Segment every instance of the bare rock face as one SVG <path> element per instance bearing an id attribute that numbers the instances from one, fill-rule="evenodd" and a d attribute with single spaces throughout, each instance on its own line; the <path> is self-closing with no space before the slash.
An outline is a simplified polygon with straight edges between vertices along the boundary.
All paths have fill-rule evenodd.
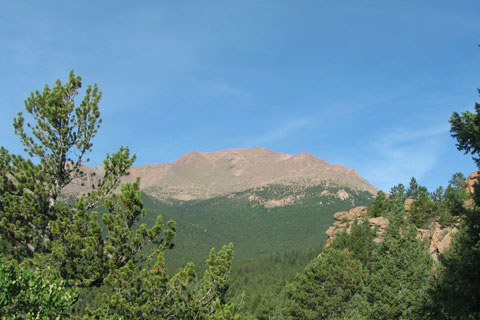
<path id="1" fill-rule="evenodd" d="M 439 255 L 443 254 L 446 250 L 450 248 L 451 243 L 453 235 L 458 231 L 458 225 L 450 227 L 442 227 L 439 222 L 435 221 L 430 224 L 429 228 L 430 232 L 429 237 L 427 238 L 429 245 L 429 251 L 432 256 L 437 262 Z"/>
<path id="2" fill-rule="evenodd" d="M 404 203 L 405 212 L 406 211 L 411 211 L 411 208 L 414 201 L 414 199 L 406 199 Z"/>
<path id="3" fill-rule="evenodd" d="M 368 208 L 365 206 L 358 206 L 360 207 L 351 208 L 349 212 L 354 214 L 355 216 L 359 217 L 366 216 L 368 212 Z"/>
<path id="4" fill-rule="evenodd" d="M 348 211 L 344 211 L 338 212 L 334 214 L 334 219 L 336 220 L 333 225 L 325 233 L 329 236 L 326 243 L 326 247 L 330 245 L 334 239 L 336 235 L 344 231 L 350 233 L 352 225 L 353 225 L 354 221 L 362 222 L 365 221 L 367 214 L 367 207 L 363 206 L 353 208 Z"/>
<path id="5" fill-rule="evenodd" d="M 479 171 L 474 171 L 474 172 L 470 174 L 468 178 L 464 180 L 464 186 L 467 193 L 467 194 L 471 196 L 472 198 L 465 201 L 464 206 L 468 208 L 470 208 L 474 207 L 474 202 L 473 198 L 474 192 L 475 189 L 478 184 L 478 180 L 480 173 Z"/>
<path id="6" fill-rule="evenodd" d="M 368 219 L 371 228 L 377 230 L 377 237 L 373 240 L 378 243 L 382 241 L 389 225 L 389 220 L 384 217 L 369 218 L 367 207 L 361 206 L 349 210 L 335 213 L 334 215 L 335 223 L 326 232 L 328 238 L 326 244 L 327 247 L 332 243 L 336 235 L 345 232 L 350 233 L 353 225 L 355 221 L 361 223 Z M 444 227 L 437 221 L 433 221 L 427 229 L 418 228 L 418 237 L 423 240 L 425 240 L 428 246 L 430 254 L 434 260 L 438 261 L 438 257 L 450 248 L 451 242 L 454 235 L 458 231 L 459 225 L 459 221 L 456 225 L 448 227 Z"/>
<path id="7" fill-rule="evenodd" d="M 383 239 L 388 227 L 389 221 L 389 220 L 383 217 L 375 217 L 377 218 L 372 218 L 368 219 L 371 228 L 377 230 L 377 237 L 373 240 L 377 243 L 381 242 Z"/>
<path id="8" fill-rule="evenodd" d="M 474 171 L 474 172 L 470 174 L 468 178 L 464 181 L 466 190 L 469 195 L 473 195 L 474 193 L 475 185 L 478 183 L 479 171 Z"/>
<path id="9" fill-rule="evenodd" d="M 326 186 L 346 187 L 359 191 L 367 191 L 374 195 L 379 191 L 361 177 L 356 171 L 337 164 L 331 165 L 325 161 L 311 154 L 301 153 L 294 155 L 274 152 L 264 148 L 251 148 L 247 149 L 233 149 L 210 153 L 204 153 L 195 151 L 184 155 L 174 162 L 170 163 L 161 163 L 132 167 L 129 171 L 129 176 L 124 178 L 124 182 L 133 182 L 137 177 L 141 179 L 140 189 L 151 196 L 162 199 L 169 198 L 182 200 L 205 199 L 275 184 L 279 185 L 312 186 L 322 184 Z M 103 165 L 95 168 L 89 167 L 83 168 L 90 180 L 84 186 L 78 181 L 74 181 L 63 190 L 64 194 L 87 193 L 92 182 L 103 174 Z M 343 199 L 348 199 L 351 195 L 341 188 L 334 196 Z M 282 203 L 270 203 L 271 207 L 284 204 Z M 290 199 L 285 199 L 285 203 L 289 203 Z"/>

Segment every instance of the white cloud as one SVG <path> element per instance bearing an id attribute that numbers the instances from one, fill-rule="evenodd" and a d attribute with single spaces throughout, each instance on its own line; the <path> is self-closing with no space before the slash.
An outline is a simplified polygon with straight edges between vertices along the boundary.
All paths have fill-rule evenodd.
<path id="1" fill-rule="evenodd" d="M 245 144 L 249 146 L 263 146 L 269 143 L 285 138 L 290 135 L 301 129 L 308 127 L 314 124 L 313 120 L 306 118 L 299 118 L 295 119 L 281 123 L 276 127 L 271 130 L 251 138 Z"/>
<path id="2" fill-rule="evenodd" d="M 366 165 L 367 169 L 364 175 L 366 179 L 378 187 L 388 192 L 393 183 L 408 183 L 409 179 L 413 176 L 420 180 L 431 169 L 437 164 L 444 146 L 442 142 L 448 133 L 448 126 L 438 126 L 418 130 L 409 128 L 396 129 L 386 133 L 377 140 L 372 143 L 370 160 Z"/>

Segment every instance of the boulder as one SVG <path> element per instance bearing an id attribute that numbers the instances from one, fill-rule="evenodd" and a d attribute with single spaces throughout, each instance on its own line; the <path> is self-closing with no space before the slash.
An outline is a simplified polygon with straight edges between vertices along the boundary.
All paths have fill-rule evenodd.
<path id="1" fill-rule="evenodd" d="M 348 213 L 347 211 L 340 211 L 342 212 L 338 212 L 333 215 L 333 216 L 335 219 L 340 221 L 345 219 L 345 216 L 349 214 Z"/>
<path id="2" fill-rule="evenodd" d="M 340 190 L 336 192 L 335 196 L 338 198 L 342 200 L 345 200 L 351 198 L 350 194 L 343 189 L 340 189 Z"/>
<path id="3" fill-rule="evenodd" d="M 431 235 L 431 230 L 429 229 L 425 229 L 419 228 L 418 231 L 418 237 L 423 240 L 426 239 L 430 239 Z"/>
<path id="4" fill-rule="evenodd" d="M 406 199 L 404 203 L 405 212 L 406 211 L 410 211 L 411 209 L 411 207 L 414 201 L 414 199 Z"/>
<path id="5" fill-rule="evenodd" d="M 438 251 L 441 255 L 442 254 L 449 248 L 450 248 L 451 243 L 454 232 L 448 232 L 441 241 L 437 244 Z"/>
<path id="6" fill-rule="evenodd" d="M 325 233 L 330 237 L 332 237 L 334 234 L 336 228 L 334 227 L 336 226 L 331 226 Z"/>
<path id="7" fill-rule="evenodd" d="M 432 256 L 435 260 L 438 260 L 438 255 L 443 253 L 450 247 L 452 239 L 454 234 L 458 232 L 458 228 L 454 226 L 455 227 L 450 227 L 442 228 L 439 222 L 435 221 L 430 224 L 431 233 L 430 242 L 430 252 L 433 253 Z"/>
<path id="8" fill-rule="evenodd" d="M 465 181 L 465 186 L 466 190 L 469 195 L 473 195 L 474 193 L 474 189 L 476 184 L 478 183 L 479 171 L 474 171 L 474 172 L 469 175 L 469 176 Z"/>
<path id="9" fill-rule="evenodd" d="M 356 207 L 349 210 L 349 214 L 351 214 L 357 217 L 359 217 L 366 216 L 368 212 L 368 207 L 364 206 L 358 206 L 360 207 Z"/>
<path id="10" fill-rule="evenodd" d="M 371 227 L 373 228 L 378 227 L 379 230 L 386 230 L 388 226 L 389 222 L 389 221 L 387 218 L 383 217 L 374 217 L 376 218 L 372 218 L 368 219 L 369 222 Z"/>

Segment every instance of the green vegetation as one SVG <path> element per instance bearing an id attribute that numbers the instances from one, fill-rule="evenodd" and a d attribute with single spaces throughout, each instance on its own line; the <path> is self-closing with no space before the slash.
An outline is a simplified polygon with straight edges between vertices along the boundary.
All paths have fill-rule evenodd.
<path id="1" fill-rule="evenodd" d="M 279 252 L 273 255 L 255 257 L 245 260 L 235 260 L 232 270 L 231 285 L 230 293 L 234 301 L 247 313 L 258 319 L 268 319 L 277 318 L 281 313 L 281 306 L 284 299 L 284 288 L 294 275 L 302 271 L 305 266 L 321 252 L 322 248 L 319 246 L 315 248 L 285 252 Z"/>
<path id="2" fill-rule="evenodd" d="M 234 242 L 236 260 L 250 259 L 254 257 L 271 255 L 280 252 L 287 252 L 321 246 L 326 238 L 325 232 L 333 222 L 333 212 L 347 210 L 356 205 L 367 205 L 372 199 L 372 195 L 367 192 L 360 192 L 343 188 L 352 195 L 351 199 L 341 200 L 332 195 L 321 195 L 322 191 L 329 190 L 333 195 L 339 188 L 326 188 L 322 186 L 306 187 L 294 192 L 302 197 L 291 205 L 269 208 L 249 200 L 252 195 L 268 200 L 282 198 L 287 194 L 291 195 L 293 191 L 290 187 L 274 185 L 258 190 L 250 190 L 230 195 L 205 200 L 183 201 L 159 201 L 143 195 L 144 204 L 148 212 L 144 221 L 149 225 L 155 221 L 157 213 L 161 212 L 164 217 L 176 221 L 177 231 L 175 242 L 175 250 L 166 253 L 168 269 L 174 270 L 182 266 L 188 261 L 193 261 L 198 265 L 208 253 L 211 247 L 218 247 L 225 243 Z"/>
<path id="3" fill-rule="evenodd" d="M 351 256 L 347 250 L 328 249 L 324 251 L 321 257 L 311 262 L 305 269 L 304 273 L 299 276 L 287 286 L 287 301 L 284 312 L 288 319 L 311 319 L 334 318 L 338 315 L 344 313 L 349 307 L 350 302 L 354 296 L 356 296 L 362 286 L 366 272 L 360 262 Z"/>
<path id="4" fill-rule="evenodd" d="M 312 262 L 289 286 L 287 292 L 288 301 L 284 312 L 288 319 L 341 319 L 352 316 L 368 319 L 419 319 L 423 311 L 422 307 L 428 299 L 428 289 L 430 285 L 430 272 L 433 261 L 427 252 L 423 243 L 418 239 L 415 227 L 399 217 L 391 216 L 388 232 L 378 246 L 373 240 L 373 233 L 367 223 L 354 226 L 350 234 L 345 233 L 334 241 L 332 245 L 326 249 L 320 257 Z"/>
<path id="5" fill-rule="evenodd" d="M 97 302 L 101 292 L 101 302 L 87 309 L 71 309 L 71 317 L 125 319 L 132 319 L 157 317 L 175 319 L 194 318 L 198 319 L 235 318 L 235 311 L 225 299 L 233 256 L 232 246 L 225 246 L 217 254 L 212 251 L 207 262 L 208 266 L 201 281 L 197 281 L 193 265 L 189 264 L 171 276 L 165 270 L 164 251 L 172 247 L 175 234 L 175 222 L 169 221 L 165 229 L 160 215 L 149 226 L 140 223 L 146 212 L 140 196 L 139 182 L 120 185 L 120 178 L 125 175 L 135 159 L 124 146 L 112 155 L 107 154 L 104 164 L 105 172 L 89 193 L 69 202 L 60 201 L 61 189 L 77 178 L 85 180 L 85 174 L 81 171 L 85 156 L 92 148 L 91 141 L 96 134 L 101 122 L 98 104 L 102 95 L 96 86 L 88 86 L 79 105 L 74 104 L 82 84 L 81 79 L 72 72 L 64 85 L 58 79 L 53 90 L 46 85 L 42 92 L 36 91 L 25 101 L 25 108 L 32 122 L 28 122 L 20 112 L 14 120 L 15 133 L 19 136 L 28 158 L 11 154 L 4 148 L 0 148 L 0 168 L 2 179 L 0 186 L 0 242 L 3 248 L 2 258 L 14 262 L 2 264 L 1 302 L 3 318 L 15 318 L 19 315 L 48 318 L 54 314 L 61 316 L 77 299 L 75 288 L 82 288 L 79 298 L 89 297 Z M 101 217 L 94 210 L 101 206 L 103 210 Z M 51 275 L 44 274 L 42 270 L 49 271 Z M 119 188 L 120 193 L 112 193 Z"/>
<path id="6" fill-rule="evenodd" d="M 372 198 L 370 193 L 351 190 L 347 188 L 342 188 L 352 195 L 351 199 L 341 200 L 333 196 L 340 188 L 318 186 L 294 188 L 278 185 L 273 185 L 257 190 L 249 190 L 231 195 L 204 200 L 184 201 L 159 201 L 144 194 L 142 195 L 147 213 L 145 220 L 150 225 L 158 212 L 162 212 L 163 216 L 176 221 L 177 233 L 175 241 L 175 250 L 166 251 L 166 266 L 170 273 L 180 268 L 188 261 L 195 262 L 198 273 L 204 269 L 201 260 L 208 252 L 208 248 L 217 247 L 223 243 L 234 242 L 236 256 L 231 275 L 230 296 L 238 305 L 242 311 L 260 319 L 268 319 L 275 315 L 281 314 L 280 303 L 285 285 L 294 275 L 302 270 L 306 264 L 319 254 L 326 239 L 325 231 L 333 222 L 333 213 L 350 209 L 354 206 L 367 204 Z M 292 194 L 301 195 L 292 205 L 270 208 L 248 199 L 253 195 L 264 200 L 280 199 Z"/>
<path id="7" fill-rule="evenodd" d="M 13 261 L 8 262 L 2 261 L 0 265 L 0 315 L 14 319 L 50 319 L 61 318 L 67 316 L 67 312 L 76 300 L 78 296 L 77 292 L 72 288 L 68 288 L 65 281 L 57 276 L 50 268 L 33 268 L 29 266 L 19 266 Z"/>
<path id="8" fill-rule="evenodd" d="M 475 206 L 466 209 L 462 208 L 457 209 L 463 214 L 464 223 L 452 247 L 445 255 L 441 257 L 442 267 L 433 295 L 434 299 L 432 305 L 433 314 L 439 319 L 480 319 L 480 208 L 480 188 L 476 187 L 473 195 Z M 461 114 L 455 112 L 450 120 L 452 136 L 457 139 L 457 149 L 471 154 L 478 168 L 480 168 L 479 154 L 480 150 L 480 104 L 475 103 L 475 113 L 468 111 Z"/>
<path id="9" fill-rule="evenodd" d="M 351 197 L 343 200 L 334 195 L 341 188 L 321 185 L 306 187 L 274 185 L 210 199 L 193 201 L 155 200 L 140 192 L 139 181 L 121 185 L 120 180 L 135 159 L 126 147 L 106 157 L 104 174 L 88 194 L 66 201 L 61 199 L 61 189 L 75 179 L 86 179 L 81 167 L 101 122 L 98 107 L 101 93 L 96 86 L 88 86 L 83 100 L 76 106 L 74 101 L 82 80 L 72 72 L 68 81 L 32 94 L 25 104 L 31 123 L 20 113 L 14 121 L 15 132 L 20 138 L 28 158 L 0 149 L 0 247 L 0 315 L 2 319 L 361 319 L 479 319 L 480 312 L 480 188 L 476 188 L 472 198 L 466 193 L 463 174 L 455 174 L 447 187 L 430 192 L 412 177 L 408 188 L 400 184 L 392 188 L 389 196 L 380 191 L 367 210 L 371 217 L 385 217 L 389 219 L 388 229 L 382 234 L 371 228 L 367 220 L 357 220 L 350 230 L 337 235 L 333 243 L 322 251 L 325 230 L 333 221 L 332 213 L 368 203 L 373 199 L 369 193 L 343 188 Z M 476 112 L 454 113 L 450 120 L 459 150 L 471 153 L 475 162 L 480 166 L 480 104 L 475 104 Z M 418 238 L 418 229 L 437 219 L 444 225 L 462 224 L 450 248 L 436 264 L 428 253 L 425 243 Z M 295 195 L 295 201 L 281 206 L 268 205 Z M 233 245 L 223 245 L 230 242 L 236 243 L 237 260 L 233 264 Z M 196 267 L 191 261 L 199 264 L 206 258 L 206 267 Z M 169 219 L 165 227 L 160 212 Z"/>
<path id="10" fill-rule="evenodd" d="M 383 216 L 387 217 L 394 213 L 402 213 L 413 223 L 418 227 L 424 227 L 434 219 L 439 218 L 441 224 L 445 226 L 458 222 L 458 218 L 465 212 L 464 204 L 469 198 L 465 189 L 464 183 L 465 179 L 464 175 L 460 173 L 455 173 L 449 182 L 448 186 L 445 190 L 441 187 L 437 188 L 434 192 L 428 192 L 427 188 L 419 185 L 413 176 L 409 187 L 406 191 L 404 186 L 400 184 L 392 188 L 388 198 L 381 190 L 377 195 L 376 199 L 370 204 L 368 210 L 370 215 L 374 217 Z M 407 200 L 409 201 L 410 208 L 407 212 L 401 211 Z"/>
<path id="11" fill-rule="evenodd" d="M 377 243 L 374 239 L 375 235 L 366 222 L 354 225 L 350 233 L 337 236 L 331 246 L 325 249 L 320 257 L 311 262 L 287 287 L 286 294 L 287 300 L 283 305 L 284 318 L 299 319 L 478 319 L 480 315 L 480 211 L 480 189 L 476 188 L 473 197 L 473 204 L 465 205 L 468 197 L 463 185 L 464 177 L 460 174 L 455 174 L 446 189 L 440 188 L 430 193 L 412 177 L 408 190 L 402 184 L 392 188 L 390 198 L 381 192 L 369 207 L 369 212 L 372 217 L 384 216 L 390 221 L 386 235 Z M 417 236 L 417 229 L 438 215 L 446 225 L 460 218 L 463 222 L 450 250 L 440 257 L 440 263 L 434 265 L 425 245 Z M 480 149 L 480 105 L 476 103 L 476 114 L 467 111 L 461 115 L 454 113 L 450 121 L 452 125 L 451 133 L 458 140 L 457 149 L 471 153 L 478 166 Z M 405 211 L 405 203 L 409 203 L 410 209 Z"/>

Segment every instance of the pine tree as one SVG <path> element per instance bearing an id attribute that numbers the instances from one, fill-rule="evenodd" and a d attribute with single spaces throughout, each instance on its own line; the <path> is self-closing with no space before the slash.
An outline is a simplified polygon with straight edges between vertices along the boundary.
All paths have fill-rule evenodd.
<path id="1" fill-rule="evenodd" d="M 306 270 L 287 286 L 287 302 L 283 313 L 292 319 L 418 319 L 425 316 L 425 306 L 429 300 L 430 280 L 433 262 L 427 251 L 424 243 L 418 239 L 416 227 L 404 218 L 404 212 L 392 212 L 388 214 L 390 222 L 383 240 L 377 243 L 373 240 L 375 230 L 371 230 L 368 222 L 354 225 L 350 233 L 345 232 L 339 235 L 327 249 L 305 269 Z"/>
<path id="2" fill-rule="evenodd" d="M 397 199 L 395 198 L 401 199 L 402 204 L 403 203 L 406 197 L 406 193 L 405 186 L 401 183 L 396 186 L 392 187 L 390 191 L 390 197 Z"/>
<path id="3" fill-rule="evenodd" d="M 409 187 L 407 191 L 406 192 L 406 197 L 409 198 L 413 199 L 417 199 L 419 195 L 419 186 L 415 178 L 413 176 L 410 181 Z"/>
<path id="4" fill-rule="evenodd" d="M 437 213 L 437 207 L 435 202 L 430 199 L 430 196 L 426 188 L 420 187 L 418 190 L 416 200 L 412 203 L 411 207 L 410 216 L 410 220 L 418 227 L 422 227 L 422 225 L 426 223 L 428 219 L 436 215 Z"/>
<path id="5" fill-rule="evenodd" d="M 68 316 L 68 311 L 79 295 L 76 290 L 72 288 L 68 288 L 65 281 L 57 276 L 51 269 L 47 268 L 40 269 L 31 267 L 26 265 L 20 266 L 15 261 L 0 261 L 0 314 L 3 319 L 53 319 Z"/>
<path id="6" fill-rule="evenodd" d="M 365 269 L 360 261 L 352 257 L 347 249 L 342 250 L 327 248 L 321 256 L 315 259 L 305 268 L 304 272 L 287 285 L 287 301 L 284 310 L 285 316 L 289 319 L 334 319 L 339 317 L 350 308 L 352 299 L 362 290 L 363 284 L 367 274 Z"/>
<path id="7" fill-rule="evenodd" d="M 369 274 L 362 292 L 353 303 L 353 308 L 368 319 L 418 319 L 422 317 L 424 308 L 429 298 L 428 291 L 431 285 L 430 279 L 433 262 L 427 251 L 424 243 L 417 238 L 417 229 L 400 215 L 389 215 L 390 222 L 385 237 L 372 252 L 372 257 L 368 268 Z"/>
<path id="8" fill-rule="evenodd" d="M 37 270 L 50 268 L 54 274 L 67 287 L 101 287 L 109 293 L 101 307 L 89 312 L 93 317 L 99 314 L 129 319 L 136 319 L 142 316 L 177 319 L 184 319 L 171 310 L 191 310 L 193 305 L 196 313 L 213 318 L 217 312 L 233 316 L 235 309 L 227 304 L 225 297 L 228 286 L 233 250 L 231 246 L 223 248 L 218 254 L 212 253 L 209 259 L 209 267 L 200 286 L 197 290 L 196 277 L 191 263 L 170 278 L 164 270 L 163 252 L 172 247 L 175 234 L 175 222 L 168 221 L 165 228 L 160 215 L 151 227 L 139 223 L 146 213 L 140 195 L 140 181 L 121 185 L 121 178 L 125 176 L 135 159 L 126 147 L 121 147 L 118 152 L 107 156 L 103 164 L 105 174 L 92 185 L 90 192 L 75 199 L 66 199 L 62 193 L 63 188 L 76 179 L 86 181 L 83 169 L 87 154 L 92 150 L 92 141 L 98 130 L 101 122 L 98 104 L 102 96 L 96 85 L 86 87 L 84 97 L 78 105 L 75 100 L 82 85 L 81 78 L 71 71 L 68 82 L 64 84 L 57 80 L 54 89 L 46 86 L 42 92 L 36 91 L 25 102 L 25 108 L 33 122 L 28 122 L 21 112 L 14 120 L 15 131 L 24 147 L 26 157 L 11 154 L 4 148 L 0 148 L 0 242 L 3 246 L 5 255 Z M 104 209 L 102 215 L 96 211 L 100 206 Z"/>
<path id="9" fill-rule="evenodd" d="M 457 143 L 456 144 L 458 150 L 462 151 L 466 154 L 471 154 L 474 161 L 477 165 L 477 167 L 480 167 L 480 157 L 479 159 L 480 151 L 480 104 L 475 102 L 475 113 L 468 110 L 460 114 L 456 112 L 453 113 L 450 119 L 451 128 L 450 130 L 452 137 L 456 139 Z M 478 89 L 479 95 L 480 93 L 480 89 Z"/>
<path id="10" fill-rule="evenodd" d="M 369 215 L 373 217 L 377 217 L 386 215 L 390 210 L 391 208 L 390 202 L 388 198 L 386 196 L 384 192 L 380 191 L 379 191 L 374 201 L 369 205 L 368 210 Z"/>
<path id="11" fill-rule="evenodd" d="M 455 173 L 452 177 L 445 191 L 445 199 L 446 207 L 450 214 L 453 215 L 460 216 L 464 214 L 464 204 L 469 198 L 466 191 L 464 187 L 465 176 L 461 173 Z"/>
<path id="12" fill-rule="evenodd" d="M 370 227 L 368 220 L 361 222 L 355 221 L 349 233 L 345 231 L 337 235 L 331 245 L 331 247 L 340 250 L 348 250 L 351 256 L 362 262 L 363 265 L 367 267 L 370 263 L 375 245 L 374 239 L 376 235 L 376 231 Z"/>
<path id="13" fill-rule="evenodd" d="M 461 215 L 464 220 L 461 229 L 453 242 L 450 250 L 440 257 L 443 266 L 436 289 L 432 294 L 434 300 L 432 308 L 434 316 L 439 319 L 478 319 L 480 315 L 480 198 L 480 189 L 477 182 L 473 197 L 475 205 L 471 208 L 464 208 L 456 196 L 452 196 L 454 205 L 450 205 L 453 215 Z M 475 103 L 475 113 L 468 111 L 459 114 L 455 111 L 450 119 L 452 136 L 457 140 L 457 149 L 470 154 L 480 169 L 480 103 Z M 452 179 L 452 186 L 459 185 L 458 179 Z"/>

